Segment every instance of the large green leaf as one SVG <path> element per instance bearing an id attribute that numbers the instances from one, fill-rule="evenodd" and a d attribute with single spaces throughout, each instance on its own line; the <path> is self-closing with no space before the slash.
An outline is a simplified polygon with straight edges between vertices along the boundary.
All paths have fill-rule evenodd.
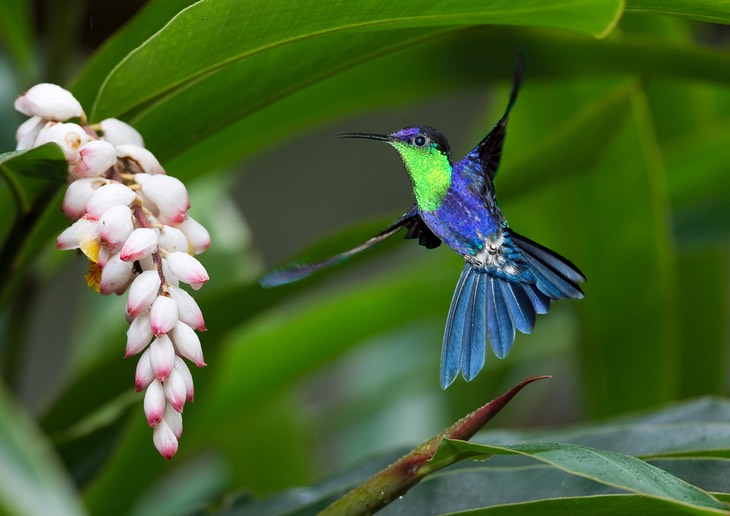
<path id="1" fill-rule="evenodd" d="M 0 511 L 4 514 L 44 514 L 51 510 L 56 515 L 75 515 L 85 513 L 69 480 L 53 455 L 44 437 L 32 423 L 27 416 L 9 397 L 4 387 L 0 386 L 0 478 Z"/>
<path id="2" fill-rule="evenodd" d="M 520 514 L 544 508 L 548 514 L 571 514 L 573 509 L 580 513 L 612 514 L 609 509 L 631 514 L 645 509 L 648 514 L 717 514 L 727 507 L 685 482 L 713 491 L 727 492 L 726 478 L 730 469 L 730 461 L 711 457 L 724 457 L 727 453 L 728 430 L 726 422 L 730 414 L 730 403 L 726 400 L 707 398 L 646 413 L 620 417 L 602 423 L 552 430 L 532 431 L 489 430 L 477 434 L 476 441 L 483 443 L 501 443 L 496 447 L 460 442 L 454 443 L 457 449 L 464 448 L 466 455 L 480 449 L 490 456 L 493 452 L 512 454 L 532 448 L 548 464 L 537 464 L 530 458 L 511 456 L 493 456 L 486 462 L 464 461 L 429 476 L 409 491 L 407 495 L 384 509 L 381 513 L 389 516 L 411 514 L 449 514 L 455 510 L 470 511 L 465 514 Z M 387 454 L 354 466 L 312 487 L 293 490 L 262 500 L 240 497 L 234 498 L 229 514 L 307 515 L 314 514 L 338 496 L 391 463 L 395 455 Z M 654 457 L 673 454 L 671 459 L 646 459 L 674 476 L 628 456 Z M 617 496 L 621 491 L 609 485 L 618 485 L 653 496 Z M 537 441 L 553 441 L 573 444 L 535 446 Z M 657 484 L 647 482 L 650 478 L 659 479 Z"/>
<path id="3" fill-rule="evenodd" d="M 569 443 L 533 443 L 497 446 L 481 444 L 464 441 L 444 440 L 433 460 L 434 464 L 451 461 L 455 457 L 483 460 L 496 455 L 521 455 L 538 460 L 564 471 L 613 487 L 695 508 L 706 508 L 718 510 L 726 510 L 727 506 L 707 493 L 690 484 L 679 479 L 657 467 L 627 455 Z"/>
<path id="4" fill-rule="evenodd" d="M 730 3 L 726 0 L 694 0 L 690 2 L 679 0 L 627 0 L 626 7 L 626 11 L 648 14 L 657 14 L 679 16 L 708 22 L 717 23 L 730 24 Z"/>
<path id="5" fill-rule="evenodd" d="M 14 151 L 0 155 L 0 173 L 4 181 L 0 185 L 0 195 L 7 198 L 12 197 L 14 203 L 5 203 L 0 206 L 0 234 L 3 238 L 2 247 L 0 254 L 0 282 L 6 295 L 9 279 L 18 279 L 13 275 L 24 267 L 38 250 L 48 242 L 49 237 L 62 226 L 60 210 L 59 186 L 65 183 L 68 170 L 68 164 L 60 147 L 52 142 L 39 147 L 25 151 Z"/>

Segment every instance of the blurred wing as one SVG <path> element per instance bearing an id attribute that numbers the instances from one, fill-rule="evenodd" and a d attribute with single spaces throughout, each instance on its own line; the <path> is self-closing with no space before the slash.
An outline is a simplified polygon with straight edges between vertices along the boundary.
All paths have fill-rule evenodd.
<path id="1" fill-rule="evenodd" d="M 521 55 L 517 61 L 511 94 L 507 107 L 502 117 L 495 126 L 473 150 L 465 158 L 474 165 L 468 169 L 480 171 L 481 176 L 475 179 L 481 186 L 481 192 L 485 193 L 487 186 L 494 180 L 500 163 L 509 114 L 516 101 L 521 81 L 524 61 Z"/>
<path id="2" fill-rule="evenodd" d="M 440 240 L 433 234 L 420 217 L 416 205 L 414 207 L 378 234 L 356 247 L 323 260 L 307 264 L 299 264 L 283 269 L 272 271 L 258 281 L 265 288 L 278 286 L 296 281 L 324 268 L 341 263 L 351 257 L 360 253 L 381 242 L 399 231 L 402 227 L 408 227 L 406 238 L 418 238 L 420 244 L 428 248 L 438 247 Z"/>

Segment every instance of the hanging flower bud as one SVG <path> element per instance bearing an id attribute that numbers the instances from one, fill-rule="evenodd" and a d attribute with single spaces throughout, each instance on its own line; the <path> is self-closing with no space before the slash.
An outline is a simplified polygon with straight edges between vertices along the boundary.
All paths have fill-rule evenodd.
<path id="1" fill-rule="evenodd" d="M 199 338 L 192 328 L 183 322 L 177 322 L 172 330 L 169 334 L 171 338 L 178 355 L 186 358 L 200 367 L 204 367 L 206 365 L 204 361 L 202 349 Z"/>
<path id="2" fill-rule="evenodd" d="M 145 311 L 132 321 L 127 332 L 127 343 L 126 347 L 125 358 L 137 354 L 147 347 L 153 338 L 153 334 L 150 323 L 150 313 Z"/>
<path id="3" fill-rule="evenodd" d="M 190 254 L 200 254 L 209 248 L 211 241 L 210 235 L 205 227 L 188 215 L 186 219 L 178 225 L 179 229 L 185 234 L 188 240 L 189 246 L 187 250 Z"/>
<path id="4" fill-rule="evenodd" d="M 49 142 L 57 143 L 62 149 L 70 165 L 76 164 L 80 158 L 79 149 L 89 141 L 89 137 L 82 127 L 76 124 L 70 123 L 63 123 L 49 122 L 40 130 L 34 146 L 39 146 Z"/>
<path id="5" fill-rule="evenodd" d="M 159 424 L 154 427 L 153 436 L 153 442 L 156 448 L 162 456 L 169 460 L 176 454 L 178 447 L 178 441 L 173 432 L 164 419 Z"/>
<path id="6" fill-rule="evenodd" d="M 136 228 L 130 235 L 123 246 L 120 255 L 122 260 L 127 261 L 132 261 L 139 260 L 149 255 L 153 252 L 157 250 L 158 240 L 158 234 L 154 229 L 148 228 Z"/>
<path id="7" fill-rule="evenodd" d="M 163 417 L 164 422 L 167 424 L 173 433 L 174 436 L 179 440 L 182 434 L 183 429 L 183 425 L 182 414 L 174 409 L 171 404 L 167 403 Z"/>
<path id="8" fill-rule="evenodd" d="M 194 388 L 193 379 L 188 367 L 184 360 L 182 360 L 179 356 L 175 358 L 175 363 L 174 368 L 180 375 L 185 385 L 186 389 L 186 402 L 194 402 Z"/>
<path id="9" fill-rule="evenodd" d="M 136 317 L 150 306 L 157 296 L 160 288 L 161 282 L 158 271 L 154 270 L 146 270 L 135 278 L 130 288 L 126 308 L 128 316 Z M 131 264 L 132 262 L 123 262 Z"/>
<path id="10" fill-rule="evenodd" d="M 177 179 L 171 176 L 163 175 L 137 174 L 135 177 L 136 182 L 141 185 L 143 195 L 153 202 L 158 210 L 158 219 L 161 223 L 169 225 L 175 225 L 180 223 L 185 220 L 186 213 L 190 205 L 187 191 L 184 185 Z"/>
<path id="11" fill-rule="evenodd" d="M 157 380 L 163 381 L 167 379 L 174 366 L 175 353 L 173 345 L 167 335 L 162 335 L 154 339 L 150 346 L 150 364 Z"/>
<path id="12" fill-rule="evenodd" d="M 20 125 L 16 132 L 16 137 L 17 145 L 16 150 L 24 150 L 32 148 L 35 146 L 35 142 L 39 134 L 42 127 L 46 124 L 45 120 L 38 116 L 33 116 Z"/>
<path id="13" fill-rule="evenodd" d="M 93 193 L 86 206 L 87 217 L 93 220 L 97 220 L 109 209 L 114 206 L 119 205 L 129 206 L 134 200 L 136 196 L 135 192 L 125 185 L 118 183 L 110 183 L 100 187 Z"/>
<path id="14" fill-rule="evenodd" d="M 201 288 L 203 284 L 209 280 L 208 273 L 198 260 L 186 253 L 178 252 L 174 252 L 167 255 L 166 260 L 171 272 L 181 281 L 190 284 L 193 289 L 197 290 Z"/>
<path id="15" fill-rule="evenodd" d="M 188 240 L 183 231 L 177 228 L 165 225 L 161 228 L 159 236 L 159 246 L 169 252 L 173 252 L 177 251 L 188 252 Z"/>
<path id="16" fill-rule="evenodd" d="M 140 133 L 131 126 L 115 118 L 104 119 L 100 124 L 100 128 L 103 134 L 103 139 L 116 147 L 126 144 L 132 144 L 140 147 L 144 147 L 144 140 Z"/>
<path id="17" fill-rule="evenodd" d="M 185 384 L 179 372 L 173 368 L 164 384 L 165 396 L 169 404 L 178 412 L 182 412 L 185 404 L 187 393 Z"/>
<path id="18" fill-rule="evenodd" d="M 192 296 L 182 289 L 176 286 L 170 286 L 168 290 L 170 294 L 177 304 L 178 310 L 178 316 L 179 320 L 196 330 L 201 331 L 206 331 L 205 323 L 202 312 Z"/>
<path id="19" fill-rule="evenodd" d="M 117 159 L 115 148 L 107 142 L 99 140 L 92 140 L 81 147 L 79 151 L 80 158 L 73 168 L 74 172 L 80 177 L 95 177 L 100 176 L 115 164 Z"/>
<path id="20" fill-rule="evenodd" d="M 107 183 L 107 180 L 100 178 L 84 178 L 73 181 L 67 189 L 62 202 L 62 210 L 66 216 L 73 220 L 77 220 L 86 214 L 86 207 L 94 192 L 102 186 Z"/>
<path id="21" fill-rule="evenodd" d="M 151 382 L 146 391 L 144 401 L 144 411 L 150 426 L 155 427 L 163 418 L 166 402 L 164 387 L 160 381 L 155 379 Z"/>
<path id="22" fill-rule="evenodd" d="M 105 212 L 99 220 L 99 233 L 101 241 L 111 253 L 115 253 L 119 251 L 132 233 L 134 229 L 134 226 L 131 209 L 127 206 L 123 205 L 118 205 L 112 207 Z M 123 261 L 127 261 L 123 253 L 119 256 Z"/>
<path id="23" fill-rule="evenodd" d="M 171 331 L 178 322 L 178 311 L 176 303 L 174 299 L 163 294 L 158 296 L 153 303 L 150 310 L 150 321 L 152 332 L 158 337 Z"/>
<path id="24" fill-rule="evenodd" d="M 17 98 L 14 105 L 16 110 L 28 116 L 38 116 L 45 119 L 62 122 L 74 117 L 81 117 L 83 113 L 83 109 L 79 103 L 71 93 L 57 85 L 48 83 L 42 83 L 34 86 L 27 90 L 24 94 Z"/>
<path id="25" fill-rule="evenodd" d="M 117 157 L 122 158 L 129 159 L 137 163 L 141 171 L 147 174 L 167 174 L 155 156 L 148 150 L 142 146 L 130 144 L 124 144 L 116 146 Z"/>
<path id="26" fill-rule="evenodd" d="M 140 357 L 137 364 L 135 375 L 135 391 L 140 392 L 148 387 L 154 379 L 154 372 L 151 366 L 149 357 L 150 353 L 148 348 Z"/>
<path id="27" fill-rule="evenodd" d="M 108 295 L 125 291 L 132 278 L 133 270 L 133 264 L 122 261 L 117 253 L 109 258 L 101 272 L 100 293 L 103 295 Z"/>

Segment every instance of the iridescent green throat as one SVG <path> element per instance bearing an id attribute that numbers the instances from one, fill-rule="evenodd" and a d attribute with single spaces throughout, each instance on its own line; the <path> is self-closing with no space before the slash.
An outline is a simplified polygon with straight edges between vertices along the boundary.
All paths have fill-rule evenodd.
<path id="1" fill-rule="evenodd" d="M 447 156 L 441 152 L 434 146 L 420 148 L 400 142 L 390 142 L 398 151 L 411 177 L 417 204 L 421 210 L 430 211 L 438 209 L 447 193 L 451 183 L 452 166 Z"/>

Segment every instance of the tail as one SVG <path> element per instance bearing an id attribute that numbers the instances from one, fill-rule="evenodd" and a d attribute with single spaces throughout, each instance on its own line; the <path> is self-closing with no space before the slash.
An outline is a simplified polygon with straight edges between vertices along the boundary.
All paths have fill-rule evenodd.
<path id="1" fill-rule="evenodd" d="M 551 300 L 567 298 L 581 299 L 584 295 L 577 283 L 585 282 L 585 277 L 575 265 L 556 253 L 520 235 L 510 233 L 511 240 L 521 252 L 519 261 L 529 273 L 530 283 L 515 277 L 512 281 L 470 264 L 465 264 L 455 290 L 447 319 L 442 350 L 440 379 L 441 387 L 445 389 L 454 381 L 460 371 L 466 382 L 474 379 L 485 364 L 487 334 L 493 351 L 498 358 L 503 358 L 509 353 L 514 341 L 516 330 L 526 334 L 532 333 L 537 314 L 543 314 L 549 311 Z"/>

